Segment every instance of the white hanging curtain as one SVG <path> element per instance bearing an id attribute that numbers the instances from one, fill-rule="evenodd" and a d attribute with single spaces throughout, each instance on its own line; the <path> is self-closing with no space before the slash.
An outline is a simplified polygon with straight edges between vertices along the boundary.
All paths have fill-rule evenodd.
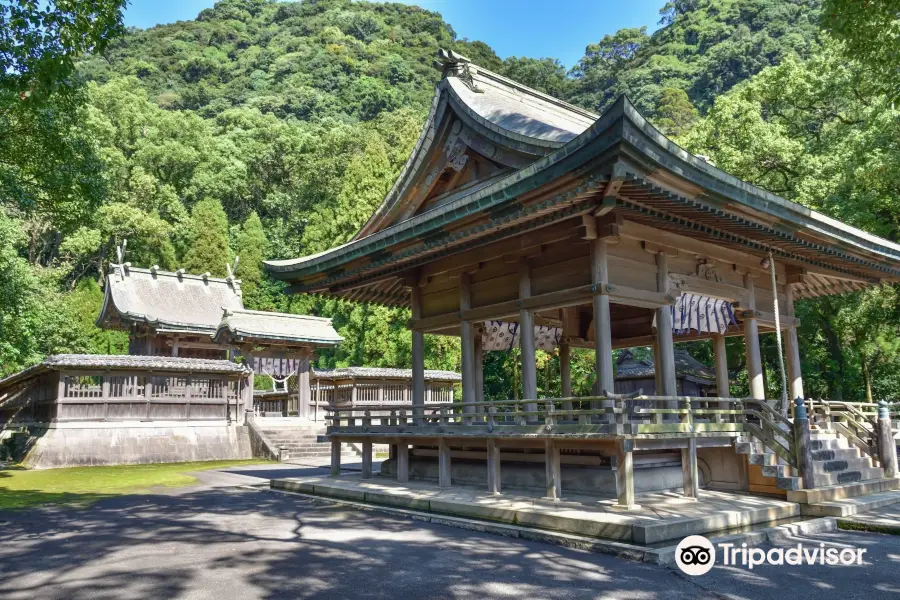
<path id="1" fill-rule="evenodd" d="M 720 299 L 696 294 L 684 293 L 670 309 L 672 313 L 672 327 L 674 335 L 688 335 L 692 329 L 698 333 L 705 332 L 724 334 L 730 325 L 738 325 L 730 302 Z M 656 316 L 652 325 L 656 328 Z"/>
<path id="2" fill-rule="evenodd" d="M 492 321 L 484 321 L 484 333 L 482 337 L 482 343 L 484 351 L 508 351 L 519 345 L 520 331 L 519 324 L 514 322 Z M 562 329 L 545 326 L 534 326 L 535 348 L 550 352 L 559 345 L 562 335 Z"/>

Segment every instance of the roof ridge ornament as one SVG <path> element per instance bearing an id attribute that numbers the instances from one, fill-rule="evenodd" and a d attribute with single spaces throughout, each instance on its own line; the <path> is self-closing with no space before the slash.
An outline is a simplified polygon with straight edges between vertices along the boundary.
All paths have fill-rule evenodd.
<path id="1" fill-rule="evenodd" d="M 469 58 L 457 53 L 452 50 L 439 49 L 437 54 L 438 58 L 433 63 L 436 68 L 442 71 L 442 78 L 446 78 L 451 76 L 456 77 L 471 90 L 476 93 L 483 93 L 483 90 L 478 87 L 474 80 L 474 75 L 478 73 L 478 69 Z"/>

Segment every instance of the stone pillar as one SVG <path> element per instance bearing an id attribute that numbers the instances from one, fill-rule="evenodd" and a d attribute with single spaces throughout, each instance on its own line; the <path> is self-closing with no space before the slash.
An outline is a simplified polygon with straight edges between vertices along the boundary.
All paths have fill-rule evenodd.
<path id="1" fill-rule="evenodd" d="M 439 462 L 439 487 L 444 488 L 449 488 L 451 485 L 451 464 L 450 449 L 448 444 L 446 438 L 440 438 L 438 446 Z"/>
<path id="2" fill-rule="evenodd" d="M 765 395 L 757 319 L 753 317 L 744 319 L 746 356 L 750 389 L 750 396 L 755 399 L 765 399 Z M 749 293 L 749 308 L 752 312 L 756 307 L 754 285 L 752 275 L 748 272 L 744 277 L 744 284 Z"/>
<path id="3" fill-rule="evenodd" d="M 699 493 L 699 477 L 697 459 L 697 439 L 692 437 L 687 440 L 688 446 L 681 449 L 682 459 L 683 487 L 683 492 L 686 497 L 697 499 Z"/>
<path id="4" fill-rule="evenodd" d="M 364 480 L 372 477 L 372 469 L 373 447 L 372 442 L 367 440 L 362 443 L 362 472 L 361 476 Z"/>
<path id="5" fill-rule="evenodd" d="M 605 286 L 609 283 L 608 262 L 608 250 L 607 241 L 603 238 L 598 238 L 591 241 L 591 253 L 590 257 L 591 277 L 592 284 L 597 288 L 592 300 L 593 308 L 593 328 L 595 347 L 595 369 L 597 377 L 596 393 L 602 395 L 604 390 L 611 394 L 615 392 L 610 315 L 610 304 L 608 292 Z M 602 407 L 613 407 L 613 400 L 603 400 Z M 605 420 L 612 421 L 612 415 L 607 415 Z"/>
<path id="6" fill-rule="evenodd" d="M 519 328 L 523 391 L 523 400 L 537 400 L 536 362 L 534 332 L 534 320 L 533 311 L 523 308 L 519 314 Z M 525 299 L 531 297 L 531 276 L 530 267 L 526 261 L 522 260 L 519 264 L 519 299 Z M 537 404 L 533 402 L 525 402 L 525 411 L 537 411 Z M 536 416 L 530 416 L 527 421 L 532 422 L 537 420 Z"/>
<path id="7" fill-rule="evenodd" d="M 572 397 L 571 372 L 571 349 L 567 340 L 564 338 L 561 342 L 559 348 L 560 373 L 561 381 L 561 391 L 562 397 L 567 398 Z M 563 410 L 572 411 L 573 405 L 571 401 L 565 401 L 563 404 Z"/>
<path id="8" fill-rule="evenodd" d="M 337 439 L 331 438 L 331 477 L 337 477 L 340 475 L 341 463 L 341 444 Z"/>
<path id="9" fill-rule="evenodd" d="M 424 416 L 425 390 L 424 367 L 424 332 L 412 330 L 412 389 L 413 423 L 421 426 Z M 416 284 L 411 287 L 411 304 L 412 316 L 413 320 L 421 318 L 422 310 L 421 288 Z"/>
<path id="10" fill-rule="evenodd" d="M 640 508 L 635 502 L 633 458 L 633 440 L 629 439 L 618 439 L 616 442 L 616 469 L 617 504 L 612 508 L 631 510 Z"/>
<path id="11" fill-rule="evenodd" d="M 501 477 L 500 452 L 494 439 L 490 438 L 486 441 L 487 467 L 487 475 L 488 491 L 490 494 L 497 495 L 501 494 Z"/>
<path id="12" fill-rule="evenodd" d="M 785 331 L 785 349 L 787 358 L 788 392 L 790 398 L 805 398 L 802 377 L 797 328 L 792 326 Z M 793 285 L 788 283 L 785 287 L 786 314 L 791 317 L 795 316 L 793 297 Z"/>
<path id="13" fill-rule="evenodd" d="M 396 478 L 399 483 L 404 483 L 408 482 L 409 462 L 409 447 L 405 440 L 401 440 L 396 446 L 396 468 L 397 466 Z"/>
<path id="14" fill-rule="evenodd" d="M 545 469 L 546 489 L 545 498 L 555 501 L 561 499 L 561 462 L 560 451 L 555 442 L 551 439 L 545 439 Z"/>
<path id="15" fill-rule="evenodd" d="M 892 426 L 888 403 L 883 400 L 879 402 L 878 411 L 878 420 L 877 441 L 881 466 L 884 471 L 884 478 L 896 478 L 900 473 L 898 470 L 898 459 L 896 442 L 893 435 Z"/>
<path id="16" fill-rule="evenodd" d="M 473 413 L 475 408 L 471 403 L 476 402 L 476 386 L 474 344 L 474 327 L 471 322 L 463 320 L 461 324 L 461 345 L 463 412 L 467 415 Z M 469 273 L 462 273 L 460 277 L 460 312 L 471 309 L 471 282 Z"/>

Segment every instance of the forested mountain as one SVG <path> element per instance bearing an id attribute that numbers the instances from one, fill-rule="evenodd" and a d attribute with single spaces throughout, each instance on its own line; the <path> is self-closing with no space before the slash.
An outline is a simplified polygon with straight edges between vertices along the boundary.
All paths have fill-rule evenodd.
<path id="1" fill-rule="evenodd" d="M 870 65 L 877 47 L 839 42 L 819 26 L 822 13 L 834 35 L 859 35 L 839 9 L 847 0 L 806 0 L 674 0 L 661 7 L 661 27 L 654 34 L 627 28 L 598 40 L 570 72 L 554 57 L 498 57 L 485 43 L 460 40 L 439 14 L 408 5 L 341 0 L 223 0 L 193 20 L 117 34 L 112 25 L 99 43 L 78 45 L 77 78 L 66 73 L 64 91 L 33 102 L 0 80 L 0 188 L 0 375 L 12 372 L 54 351 L 124 352 L 124 336 L 92 327 L 103 294 L 98 286 L 120 240 L 128 239 L 126 259 L 136 265 L 221 273 L 236 253 L 248 307 L 331 315 L 346 343 L 321 357 L 321 365 L 405 366 L 410 362 L 406 312 L 285 294 L 260 270 L 260 261 L 321 251 L 350 238 L 381 201 L 408 156 L 426 114 L 439 73 L 431 67 L 437 48 L 453 48 L 482 66 L 599 113 L 624 92 L 666 133 L 739 177 L 881 235 L 898 239 L 900 154 L 895 84 Z M 867 381 L 877 397 L 900 393 L 897 296 L 894 287 L 872 293 L 800 304 L 810 392 L 819 395 L 860 397 Z M 514 356 L 490 353 L 486 376 L 489 396 L 510 396 Z M 427 335 L 428 368 L 458 368 L 458 344 L 452 339 Z M 542 393 L 560 393 L 555 355 L 540 355 Z M 572 367 L 578 392 L 591 388 L 591 359 L 578 355 Z M 765 335 L 771 393 L 777 395 L 774 346 Z M 740 369 L 740 348 L 734 346 L 734 369 Z M 122 0 L 101 0 L 106 10 Z"/>
<path id="2" fill-rule="evenodd" d="M 623 29 L 587 47 L 585 55 L 572 71 L 574 82 L 570 97 L 572 101 L 600 112 L 623 93 L 628 95 L 639 109 L 651 116 L 655 114 L 666 90 L 683 90 L 695 108 L 704 111 L 711 105 L 715 97 L 767 67 L 781 62 L 789 56 L 804 58 L 818 47 L 820 0 L 671 0 L 661 10 L 661 28 L 649 36 L 644 29 Z"/>

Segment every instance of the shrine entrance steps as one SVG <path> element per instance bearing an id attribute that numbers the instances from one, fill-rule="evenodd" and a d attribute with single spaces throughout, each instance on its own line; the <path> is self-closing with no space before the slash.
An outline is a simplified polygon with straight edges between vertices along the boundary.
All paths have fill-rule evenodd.
<path id="1" fill-rule="evenodd" d="M 264 454 L 282 462 L 309 463 L 321 463 L 331 461 L 331 443 L 325 440 L 326 428 L 324 423 L 312 422 L 306 419 L 294 417 L 253 417 L 248 422 L 259 445 L 265 447 L 258 449 Z M 359 453 L 349 444 L 342 444 L 342 458 L 351 461 L 359 460 Z"/>
<path id="2" fill-rule="evenodd" d="M 736 452 L 747 455 L 750 472 L 751 491 L 765 493 L 784 493 L 788 501 L 800 503 L 803 515 L 816 516 L 847 516 L 900 501 L 900 479 L 884 477 L 883 468 L 874 465 L 872 458 L 848 443 L 847 439 L 834 432 L 812 431 L 811 438 L 814 489 L 801 489 L 801 480 L 795 468 L 784 464 L 782 460 L 761 442 L 755 438 L 748 436 L 738 438 L 735 443 Z"/>

